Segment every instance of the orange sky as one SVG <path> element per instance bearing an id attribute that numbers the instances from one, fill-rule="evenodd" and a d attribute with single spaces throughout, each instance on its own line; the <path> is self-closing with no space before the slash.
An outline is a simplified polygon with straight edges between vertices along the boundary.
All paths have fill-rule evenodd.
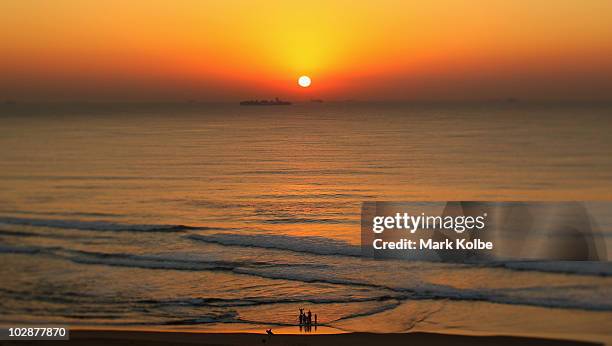
<path id="1" fill-rule="evenodd" d="M 279 96 L 290 99 L 437 100 L 505 98 L 509 96 L 532 99 L 610 99 L 612 94 L 612 0 L 468 1 L 236 1 L 148 1 L 24 0 L 0 2 L 0 98 L 23 100 L 230 100 Z M 304 73 L 314 80 L 310 89 L 301 89 L 295 81 Z"/>

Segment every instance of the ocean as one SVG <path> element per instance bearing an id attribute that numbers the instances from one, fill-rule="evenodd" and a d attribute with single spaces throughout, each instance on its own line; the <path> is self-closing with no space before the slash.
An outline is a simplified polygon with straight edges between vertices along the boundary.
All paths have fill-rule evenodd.
<path id="1" fill-rule="evenodd" d="M 436 104 L 334 102 L 272 107 L 243 107 L 233 104 L 95 104 L 1 105 L 0 113 L 0 324 L 49 323 L 79 326 L 220 331 L 274 329 L 297 333 L 298 307 L 317 313 L 320 332 L 339 331 L 400 332 L 418 330 L 453 332 L 576 336 L 589 339 L 609 339 L 612 332 L 612 262 L 520 261 L 470 264 L 360 257 L 360 207 L 366 201 L 435 201 L 458 200 L 514 201 L 603 201 L 612 199 L 612 105 L 504 103 Z M 612 229 L 603 228 L 603 235 L 610 258 Z"/>

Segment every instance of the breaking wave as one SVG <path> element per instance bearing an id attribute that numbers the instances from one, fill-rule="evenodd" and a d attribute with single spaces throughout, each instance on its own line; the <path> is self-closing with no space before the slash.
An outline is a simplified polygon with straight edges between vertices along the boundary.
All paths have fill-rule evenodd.
<path id="1" fill-rule="evenodd" d="M 235 246 L 254 247 L 270 249 L 286 250 L 296 252 L 301 252 L 319 255 L 327 255 L 360 256 L 361 252 L 360 246 L 350 244 L 346 242 L 323 237 L 311 236 L 296 237 L 284 235 L 258 234 L 259 235 L 245 234 L 218 233 L 206 235 L 197 234 L 189 235 L 188 238 L 193 240 L 224 245 Z"/>
<path id="2" fill-rule="evenodd" d="M 573 287 L 533 287 L 506 289 L 462 288 L 418 281 L 412 282 L 388 282 L 379 284 L 370 282 L 361 277 L 343 277 L 335 274 L 334 267 L 329 267 L 305 264 L 275 263 L 260 261 L 209 261 L 194 254 L 176 254 L 172 253 L 162 254 L 138 255 L 119 253 L 107 253 L 72 250 L 54 247 L 12 246 L 1 245 L 0 252 L 31 255 L 47 255 L 81 264 L 116 266 L 149 269 L 204 271 L 227 271 L 237 274 L 247 275 L 270 279 L 294 281 L 372 289 L 377 294 L 369 297 L 325 298 L 315 298 L 312 303 L 345 303 L 394 300 L 421 300 L 425 299 L 438 300 L 479 301 L 506 304 L 603 311 L 612 311 L 612 301 L 601 296 L 584 295 L 589 288 Z M 264 299 L 246 297 L 240 300 L 202 299 L 159 301 L 146 301 L 152 304 L 216 306 L 220 307 L 298 302 L 303 302 L 305 297 L 289 298 L 271 296 Z M 305 267 L 314 267 L 320 270 L 309 270 Z"/>
<path id="3" fill-rule="evenodd" d="M 197 241 L 212 243 L 228 246 L 238 246 L 281 250 L 319 255 L 331 255 L 357 257 L 361 256 L 361 247 L 342 241 L 323 237 L 311 236 L 298 237 L 294 236 L 265 234 L 244 234 L 214 233 L 212 234 L 196 234 L 188 235 L 187 238 Z M 514 270 L 561 273 L 597 276 L 612 276 L 612 262 L 576 261 L 493 261 L 491 262 L 478 262 L 465 264 L 486 267 L 496 267 Z"/>
<path id="4" fill-rule="evenodd" d="M 73 229 L 80 230 L 103 231 L 119 231 L 142 232 L 181 232 L 191 230 L 200 230 L 219 229 L 221 228 L 186 226 L 186 225 L 144 224 L 137 224 L 121 223 L 102 221 L 88 221 L 76 220 L 54 219 L 25 218 L 9 217 L 0 217 L 0 224 L 13 225 L 32 226 L 52 228 Z"/>

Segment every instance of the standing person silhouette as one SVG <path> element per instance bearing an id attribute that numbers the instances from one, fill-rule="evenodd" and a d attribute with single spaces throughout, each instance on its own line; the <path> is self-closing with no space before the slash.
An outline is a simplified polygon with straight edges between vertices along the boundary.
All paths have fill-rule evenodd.
<path id="1" fill-rule="evenodd" d="M 310 309 L 307 314 L 307 324 L 309 324 L 309 326 L 312 322 L 312 315 Z"/>

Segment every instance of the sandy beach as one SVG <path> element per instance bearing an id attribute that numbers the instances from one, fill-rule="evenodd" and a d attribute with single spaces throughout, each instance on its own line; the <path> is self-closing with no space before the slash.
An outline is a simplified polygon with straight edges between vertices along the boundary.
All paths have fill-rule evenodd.
<path id="1" fill-rule="evenodd" d="M 326 346 L 361 345 L 382 344 L 387 345 L 426 344 L 431 346 L 436 345 L 551 345 L 599 345 L 595 343 L 568 340 L 505 336 L 470 336 L 416 332 L 412 333 L 393 333 L 387 334 L 359 333 L 307 335 L 284 334 L 268 336 L 254 333 L 214 333 L 174 332 L 91 330 L 79 330 L 71 332 L 70 344 L 77 345 L 144 345 L 237 345 L 296 345 L 304 346 L 309 345 Z M 2 341 L 0 345 L 32 345 L 40 343 L 40 341 Z M 46 345 L 60 344 L 65 345 L 67 341 L 44 341 Z"/>

